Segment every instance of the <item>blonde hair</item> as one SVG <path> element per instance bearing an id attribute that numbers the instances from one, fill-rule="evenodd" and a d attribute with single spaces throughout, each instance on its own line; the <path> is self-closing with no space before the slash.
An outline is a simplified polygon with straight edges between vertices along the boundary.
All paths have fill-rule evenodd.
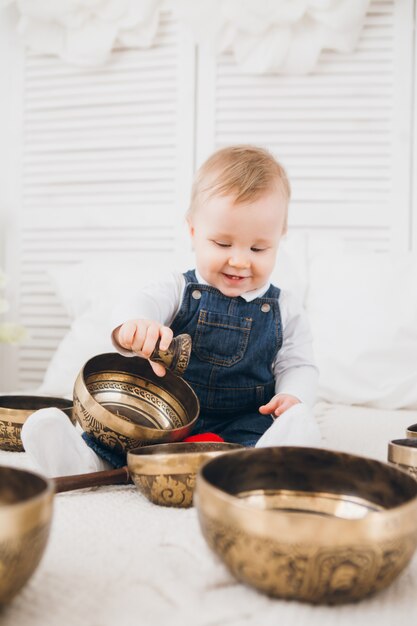
<path id="1" fill-rule="evenodd" d="M 248 145 L 237 145 L 220 149 L 210 156 L 197 171 L 192 188 L 190 206 L 187 214 L 190 216 L 200 204 L 201 196 L 228 195 L 232 193 L 235 197 L 235 203 L 255 200 L 264 193 L 278 187 L 282 191 L 287 207 L 291 192 L 290 184 L 285 170 L 272 155 L 265 149 Z"/>

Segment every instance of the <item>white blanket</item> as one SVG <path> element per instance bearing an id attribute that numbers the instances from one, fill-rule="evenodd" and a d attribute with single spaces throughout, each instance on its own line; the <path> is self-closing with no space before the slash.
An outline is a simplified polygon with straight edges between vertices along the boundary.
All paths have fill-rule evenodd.
<path id="1" fill-rule="evenodd" d="M 52 532 L 44 558 L 35 574 L 21 593 L 1 615 L 2 626 L 188 626 L 287 626 L 305 624 L 309 626 L 341 626 L 364 625 L 391 626 L 395 623 L 413 624 L 417 617 L 417 556 L 406 570 L 387 590 L 357 604 L 338 607 L 312 606 L 269 598 L 235 581 L 224 566 L 208 548 L 201 534 L 195 509 L 182 510 L 153 506 L 133 486 L 114 486 L 56 495 Z M 322 404 L 317 405 L 317 416 L 324 438 L 326 447 L 363 454 L 385 460 L 388 440 L 405 436 L 405 427 L 417 421 L 417 411 L 388 411 Z M 0 463 L 28 467 L 24 453 L 0 452 Z"/>

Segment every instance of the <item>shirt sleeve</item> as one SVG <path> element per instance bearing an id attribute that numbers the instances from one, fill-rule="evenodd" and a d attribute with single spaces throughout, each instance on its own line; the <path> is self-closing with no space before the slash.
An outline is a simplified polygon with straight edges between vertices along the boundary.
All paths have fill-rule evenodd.
<path id="1" fill-rule="evenodd" d="M 283 341 L 282 346 L 277 355 L 273 364 L 273 369 L 275 380 L 275 394 L 288 394 L 296 397 L 302 402 L 311 407 L 315 404 L 319 372 L 315 364 L 312 343 L 312 337 L 306 312 L 299 301 L 289 293 L 282 290 L 279 298 L 282 323 Z"/>
<path id="2" fill-rule="evenodd" d="M 180 307 L 185 286 L 185 280 L 183 275 L 178 272 L 171 272 L 164 279 L 150 283 L 116 304 L 111 313 L 111 336 L 114 347 L 120 353 L 126 356 L 133 356 L 133 352 L 123 349 L 118 343 L 115 338 L 115 331 L 125 322 L 132 319 L 149 319 L 157 321 L 162 324 L 169 326 L 175 317 Z"/>

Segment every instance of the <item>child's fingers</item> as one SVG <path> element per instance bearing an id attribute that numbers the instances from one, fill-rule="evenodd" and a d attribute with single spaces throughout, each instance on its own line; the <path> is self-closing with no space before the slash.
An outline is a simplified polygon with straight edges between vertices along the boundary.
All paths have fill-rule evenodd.
<path id="1" fill-rule="evenodd" d="M 156 323 L 153 323 L 148 326 L 143 344 L 141 351 L 144 357 L 149 358 L 151 355 L 159 338 L 160 334 L 160 325 Z"/>
<path id="2" fill-rule="evenodd" d="M 263 414 L 269 414 L 275 412 L 279 403 L 279 399 L 273 398 L 266 404 L 260 407 L 259 408 L 259 412 Z"/>
<path id="3" fill-rule="evenodd" d="M 135 336 L 136 324 L 132 321 L 131 323 L 130 321 L 123 324 L 120 328 L 118 334 L 118 339 L 117 337 L 118 342 L 123 348 L 131 350 L 132 348 Z"/>
<path id="4" fill-rule="evenodd" d="M 258 409 L 261 414 L 266 414 L 271 413 L 271 410 L 267 409 L 268 405 L 262 405 L 264 406 L 260 406 L 259 409 Z"/>
<path id="5" fill-rule="evenodd" d="M 288 410 L 293 406 L 299 403 L 299 402 L 300 401 L 295 398 L 291 397 L 286 397 L 288 398 L 283 398 L 282 400 L 277 407 L 274 412 L 274 415 L 277 417 L 281 415 L 283 413 Z"/>
<path id="6" fill-rule="evenodd" d="M 278 417 L 288 409 L 290 405 L 285 404 L 287 403 L 283 403 L 277 407 L 273 412 L 273 416 Z"/>
<path id="7" fill-rule="evenodd" d="M 149 360 L 149 362 L 154 372 L 157 376 L 161 377 L 165 376 L 166 372 L 166 370 L 164 366 L 162 364 Z"/>
<path id="8" fill-rule="evenodd" d="M 132 345 L 132 349 L 136 354 L 140 354 L 142 351 L 142 349 L 146 335 L 147 330 L 147 326 L 142 323 L 135 323 L 135 333 Z"/>
<path id="9" fill-rule="evenodd" d="M 162 350 L 166 350 L 168 349 L 173 337 L 173 332 L 170 328 L 166 326 L 162 326 L 160 329 L 160 349 Z"/>

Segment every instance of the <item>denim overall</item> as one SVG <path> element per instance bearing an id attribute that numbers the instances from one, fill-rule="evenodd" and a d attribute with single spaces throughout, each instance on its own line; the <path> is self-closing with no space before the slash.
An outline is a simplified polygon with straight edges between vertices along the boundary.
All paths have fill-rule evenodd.
<path id="1" fill-rule="evenodd" d="M 189 271 L 184 274 L 186 284 L 181 307 L 171 325 L 174 335 L 187 332 L 192 338 L 192 352 L 189 364 L 183 378 L 192 386 L 200 401 L 200 415 L 192 434 L 204 432 L 215 432 L 227 441 L 252 447 L 273 422 L 272 416 L 259 414 L 259 406 L 267 403 L 275 393 L 275 382 L 272 368 L 275 357 L 282 344 L 282 325 L 278 299 L 281 290 L 271 285 L 264 295 L 249 302 L 240 297 L 228 297 L 212 286 L 197 283 L 195 271 Z"/>
<path id="2" fill-rule="evenodd" d="M 278 299 L 281 290 L 271 285 L 263 296 L 247 302 L 241 297 L 232 298 L 224 295 L 214 287 L 198 283 L 194 270 L 184 273 L 186 284 L 181 307 L 170 326 L 175 335 L 186 332 L 192 336 L 192 352 L 189 364 L 183 377 L 192 387 L 200 400 L 200 414 L 192 433 L 213 432 L 223 437 L 225 441 L 253 447 L 260 437 L 273 423 L 272 416 L 259 414 L 259 406 L 267 403 L 275 393 L 275 383 L 272 368 L 275 357 L 282 344 L 282 325 Z M 83 439 L 96 453 L 117 468 L 126 464 L 126 456 L 104 446 L 84 432 Z"/>

